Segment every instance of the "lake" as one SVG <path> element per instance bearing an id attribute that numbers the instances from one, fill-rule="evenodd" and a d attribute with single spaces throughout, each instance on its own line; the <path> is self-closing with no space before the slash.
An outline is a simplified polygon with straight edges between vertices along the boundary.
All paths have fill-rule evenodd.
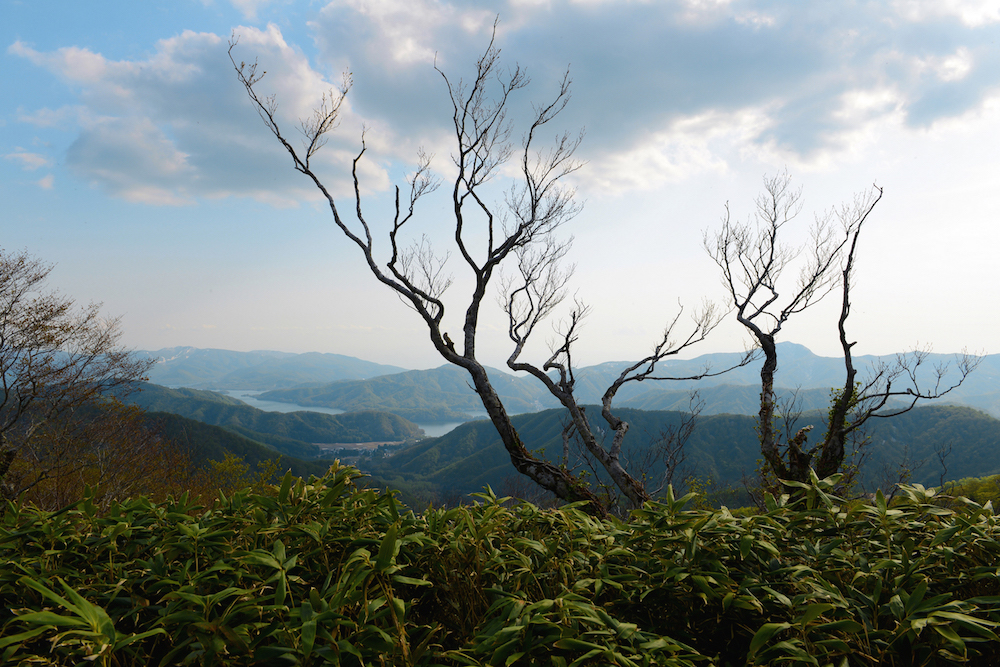
<path id="1" fill-rule="evenodd" d="M 263 411 L 287 413 L 298 411 L 308 411 L 334 415 L 341 414 L 346 411 L 337 409 L 311 406 L 302 406 L 298 404 L 263 400 L 256 397 L 264 391 L 244 390 L 230 390 L 222 389 L 217 391 L 227 396 L 235 398 Z M 440 437 L 465 422 L 456 421 L 449 422 L 416 423 L 428 437 Z M 477 418 L 486 418 L 486 413 L 479 415 L 473 415 Z"/>

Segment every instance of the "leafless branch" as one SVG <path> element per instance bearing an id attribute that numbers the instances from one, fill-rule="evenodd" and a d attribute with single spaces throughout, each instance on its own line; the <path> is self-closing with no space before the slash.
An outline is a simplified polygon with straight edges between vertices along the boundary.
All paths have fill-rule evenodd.
<path id="1" fill-rule="evenodd" d="M 519 149 L 512 140 L 514 124 L 508 116 L 512 96 L 530 83 L 521 67 L 503 69 L 495 40 L 497 26 L 471 81 L 453 80 L 435 64 L 452 104 L 454 174 L 450 181 L 452 213 L 454 217 L 454 247 L 470 273 L 474 286 L 466 306 L 460 341 L 453 341 L 441 328 L 445 313 L 444 295 L 453 279 L 444 269 L 450 253 L 437 254 L 426 237 L 408 246 L 401 233 L 413 222 L 417 203 L 437 188 L 439 181 L 430 173 L 430 157 L 421 152 L 405 198 L 396 189 L 395 212 L 387 237 L 391 258 L 383 269 L 376 260 L 372 227 L 363 213 L 359 165 L 366 152 L 364 139 L 352 167 L 355 222 L 348 223 L 330 192 L 311 168 L 311 160 L 337 124 L 338 113 L 352 82 L 347 74 L 341 87 L 324 97 L 313 116 L 300 124 L 306 140 L 301 154 L 285 139 L 276 119 L 277 106 L 273 98 L 263 98 L 255 91 L 264 74 L 255 65 L 237 64 L 233 52 L 238 40 L 230 40 L 230 58 L 251 102 L 266 125 L 290 155 L 297 170 L 309 177 L 328 202 L 334 221 L 343 234 L 360 249 L 373 275 L 413 308 L 425 322 L 432 343 L 445 360 L 466 369 L 517 470 L 564 500 L 587 500 L 598 516 L 607 511 L 596 496 L 564 469 L 534 455 L 524 446 L 476 353 L 480 309 L 493 275 L 512 254 L 516 257 L 521 281 L 505 304 L 512 318 L 511 337 L 525 339 L 562 299 L 571 271 L 557 268 L 571 242 L 554 240 L 553 232 L 579 212 L 572 189 L 563 186 L 562 180 L 580 166 L 572 157 L 580 141 L 563 134 L 548 151 L 535 149 L 539 132 L 556 118 L 569 100 L 569 76 L 565 76 L 551 102 L 534 108 L 533 117 Z M 501 168 L 518 155 L 522 183 L 513 185 L 502 209 L 485 200 L 483 186 L 500 175 Z M 473 248 L 483 237 L 487 240 L 480 250 Z"/>
<path id="2" fill-rule="evenodd" d="M 733 223 L 727 206 L 721 229 L 713 236 L 705 235 L 705 248 L 721 270 L 723 283 L 735 309 L 737 320 L 753 334 L 765 356 L 761 372 L 761 405 L 758 420 L 761 450 L 770 470 L 779 480 L 807 481 L 811 467 L 822 478 L 838 472 L 844 466 L 845 444 L 870 418 L 895 416 L 911 409 L 921 400 L 939 398 L 961 384 L 981 359 L 964 353 L 956 360 L 957 377 L 949 376 L 947 366 L 936 368 L 930 388 L 921 385 L 918 371 L 928 357 L 925 350 L 897 358 L 895 364 L 878 364 L 863 382 L 858 381 L 851 350 L 856 343 L 848 340 L 846 325 L 851 309 L 850 295 L 860 232 L 884 193 L 878 186 L 838 210 L 817 218 L 810 231 L 810 241 L 796 250 L 782 244 L 780 231 L 800 210 L 800 192 L 790 190 L 787 173 L 765 180 L 765 194 L 758 199 L 754 222 Z M 842 294 L 838 330 L 845 366 L 845 382 L 833 397 L 825 438 L 814 447 L 807 447 L 808 427 L 792 434 L 787 422 L 784 444 L 780 444 L 773 425 L 777 403 L 774 390 L 774 375 L 777 369 L 776 337 L 790 317 L 809 308 L 839 286 Z M 783 302 L 778 287 L 783 270 L 801 255 L 803 259 L 796 285 Z"/>

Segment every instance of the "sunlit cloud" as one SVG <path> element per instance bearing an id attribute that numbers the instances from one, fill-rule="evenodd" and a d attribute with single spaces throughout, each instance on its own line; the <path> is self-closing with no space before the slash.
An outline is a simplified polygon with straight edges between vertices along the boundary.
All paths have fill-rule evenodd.
<path id="1" fill-rule="evenodd" d="M 603 196 L 614 196 L 629 190 L 654 190 L 668 183 L 679 182 L 709 173 L 724 174 L 731 168 L 725 156 L 745 150 L 756 141 L 770 123 L 766 110 L 749 108 L 730 113 L 712 111 L 679 119 L 666 128 L 641 139 L 629 150 L 613 152 L 593 160 L 579 177 L 585 188 L 601 192 Z"/>
<path id="2" fill-rule="evenodd" d="M 967 26 L 972 27 L 977 27 L 1000 22 L 1000 8 L 994 0 L 894 0 L 893 5 L 899 15 L 909 21 L 918 22 L 928 22 L 943 19 L 952 18 L 957 19 Z"/>
<path id="3" fill-rule="evenodd" d="M 455 40 L 456 34 L 487 34 L 497 14 L 494 10 L 462 7 L 442 0 L 382 0 L 376 3 L 365 0 L 338 0 L 325 5 L 317 25 L 321 28 L 330 21 L 340 21 L 345 12 L 353 13 L 351 20 L 364 24 L 363 40 L 367 57 L 404 66 L 416 64 L 433 65 L 438 54 L 445 45 L 442 38 L 446 35 Z"/>
<path id="4" fill-rule="evenodd" d="M 89 50 L 76 47 L 64 47 L 48 54 L 37 51 L 20 41 L 16 41 L 7 49 L 8 53 L 26 58 L 34 64 L 60 74 L 64 79 L 79 83 L 100 83 L 107 80 L 112 71 L 127 68 L 127 64 L 109 62 L 100 55 Z"/>
<path id="5" fill-rule="evenodd" d="M 942 81 L 959 81 L 965 78 L 972 69 L 974 63 L 971 52 L 966 47 L 961 47 L 953 54 L 934 57 L 914 58 L 914 66 L 918 73 L 928 72 Z"/>
<path id="6" fill-rule="evenodd" d="M 42 53 L 18 41 L 7 49 L 80 88 L 81 104 L 54 109 L 21 110 L 19 120 L 42 127 L 74 127 L 79 134 L 67 152 L 67 165 L 85 180 L 123 199 L 158 205 L 189 204 L 199 197 L 245 196 L 282 206 L 317 196 L 305 181 L 294 177 L 279 144 L 272 139 L 250 105 L 226 56 L 227 40 L 219 35 L 186 31 L 177 36 L 159 41 L 148 59 L 141 61 L 115 61 L 85 49 L 68 47 Z M 280 100 L 277 119 L 292 140 L 296 139 L 296 127 L 333 85 L 317 72 L 298 49 L 288 44 L 277 27 L 270 25 L 264 29 L 238 26 L 234 31 L 239 40 L 235 56 L 258 58 L 268 73 L 260 88 Z M 353 115 L 349 99 L 341 108 L 345 135 L 335 135 L 317 164 L 331 166 L 335 178 L 331 186 L 337 192 L 349 191 L 349 182 L 344 182 L 344 151 L 353 156 L 357 150 L 363 120 Z M 388 183 L 383 173 L 369 173 L 368 187 L 386 187 Z M 368 172 L 379 172 L 369 164 Z"/>
<path id="7" fill-rule="evenodd" d="M 238 9 L 246 20 L 255 21 L 258 17 L 258 10 L 270 4 L 272 0 L 231 0 L 233 6 Z"/>
<path id="8" fill-rule="evenodd" d="M 545 99 L 569 64 L 574 97 L 560 123 L 588 132 L 580 156 L 596 165 L 580 176 L 615 191 L 652 188 L 700 173 L 723 173 L 739 155 L 781 156 L 786 164 L 823 164 L 868 145 L 876 128 L 904 124 L 925 127 L 976 108 L 1000 83 L 1000 44 L 981 29 L 1000 19 L 994 2 L 899 0 L 858 6 L 836 13 L 810 2 L 784 5 L 758 0 L 682 0 L 670 3 L 551 0 L 504 0 L 489 9 L 446 0 L 336 0 L 320 8 L 310 25 L 317 53 L 309 57 L 276 26 L 235 28 L 237 57 L 268 71 L 259 91 L 278 100 L 278 121 L 289 140 L 298 140 L 297 127 L 346 69 L 353 72 L 355 85 L 342 109 L 342 122 L 316 161 L 335 194 L 351 196 L 350 166 L 366 128 L 367 158 L 359 164 L 365 195 L 389 190 L 391 173 L 405 173 L 422 146 L 446 168 L 453 135 L 448 89 L 434 65 L 445 71 L 454 85 L 472 74 L 499 14 L 497 40 L 507 66 L 523 63 L 535 81 L 512 100 L 512 118 L 523 120 L 533 100 Z M 20 40 L 6 50 L 50 72 L 77 90 L 77 104 L 17 110 L 20 122 L 75 131 L 66 165 L 88 182 L 126 200 L 177 205 L 203 198 L 248 197 L 281 208 L 317 198 L 317 193 L 288 167 L 288 158 L 260 122 L 227 61 L 228 35 L 188 31 L 157 42 L 145 59 L 117 60 L 75 45 L 44 52 Z M 256 20 L 269 9 L 269 0 L 232 0 L 247 20 Z M 936 38 L 915 42 L 906 30 L 917 24 Z"/>
<path id="9" fill-rule="evenodd" d="M 18 147 L 15 151 L 4 155 L 5 159 L 21 163 L 22 170 L 32 171 L 51 164 L 50 160 L 44 156 L 36 153 L 29 152 L 22 148 Z"/>
<path id="10" fill-rule="evenodd" d="M 66 106 L 58 109 L 41 108 L 30 112 L 20 109 L 17 118 L 18 122 L 26 123 L 43 128 L 57 128 L 75 125 L 78 120 L 82 115 L 86 115 L 86 107 L 80 106 Z"/>

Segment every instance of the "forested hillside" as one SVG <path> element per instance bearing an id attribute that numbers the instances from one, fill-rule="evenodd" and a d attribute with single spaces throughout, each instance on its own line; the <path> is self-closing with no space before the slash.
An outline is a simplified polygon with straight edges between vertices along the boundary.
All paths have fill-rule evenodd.
<path id="1" fill-rule="evenodd" d="M 175 446 L 181 449 L 189 456 L 191 464 L 197 467 L 205 467 L 210 461 L 223 462 L 227 454 L 238 457 L 252 470 L 257 469 L 259 465 L 269 461 L 276 461 L 278 472 L 289 470 L 296 476 L 321 475 L 330 467 L 331 461 L 308 461 L 287 455 L 256 440 L 219 426 L 215 426 L 167 412 L 149 412 L 146 418 L 151 427 L 159 431 Z"/>
<path id="2" fill-rule="evenodd" d="M 397 442 L 419 438 L 424 434 L 419 427 L 396 415 L 384 412 L 367 411 L 333 415 L 311 412 L 278 413 L 259 410 L 234 399 L 214 392 L 192 389 L 171 389 L 144 382 L 138 391 L 128 396 L 127 400 L 148 411 L 173 413 L 209 424 L 223 427 L 257 441 L 266 443 L 282 453 L 304 459 L 313 458 L 323 453 L 315 443 Z"/>
<path id="3" fill-rule="evenodd" d="M 861 481 L 866 488 L 899 473 L 899 463 L 910 467 L 913 481 L 929 485 L 938 485 L 943 471 L 946 479 L 987 475 L 1000 471 L 1000 420 L 971 408 L 948 406 L 925 406 L 893 418 L 873 421 L 867 434 L 870 439 Z M 452 496 L 478 492 L 487 484 L 499 491 L 513 484 L 522 486 L 491 422 L 477 421 L 463 425 L 440 438 L 426 440 L 372 465 L 371 471 L 380 483 L 422 495 Z M 743 474 L 754 475 L 760 454 L 753 417 L 745 415 L 712 415 L 700 417 L 686 447 L 684 472 L 725 485 L 740 486 Z M 679 427 L 686 415 L 680 412 L 621 409 L 618 414 L 632 425 L 623 447 L 626 458 L 635 463 L 642 462 L 650 443 L 666 430 Z M 513 420 L 522 438 L 530 449 L 544 452 L 546 457 L 555 461 L 561 456 L 564 415 L 560 409 L 516 416 Z M 819 432 L 826 413 L 816 411 L 802 415 L 795 428 L 815 423 Z M 655 463 L 644 474 L 656 479 L 665 473 L 662 464 Z M 938 452 L 945 454 L 945 472 L 938 458 Z"/>
<path id="4" fill-rule="evenodd" d="M 230 445 L 219 444 L 220 432 L 201 430 L 188 423 L 183 432 L 186 444 L 206 437 L 204 458 L 219 459 L 223 448 L 253 463 L 273 456 L 247 448 L 249 443 L 270 448 L 273 452 L 303 460 L 333 456 L 313 444 L 416 440 L 421 434 L 419 428 L 398 416 L 386 413 L 366 412 L 331 415 L 309 412 L 283 413 L 263 412 L 216 392 L 145 385 L 131 399 L 146 410 L 180 415 L 222 428 L 234 439 Z M 912 472 L 912 481 L 934 486 L 944 480 L 985 475 L 1000 471 L 1000 422 L 982 412 L 964 407 L 938 405 L 921 407 L 893 419 L 872 421 L 861 484 L 866 488 L 898 478 L 904 467 Z M 371 476 L 374 485 L 401 489 L 408 498 L 418 503 L 434 498 L 464 496 L 490 486 L 497 490 L 532 488 L 517 475 L 491 421 L 475 421 L 463 425 L 442 437 L 425 439 L 384 459 L 356 461 Z M 709 413 L 700 417 L 685 447 L 685 459 L 675 481 L 689 474 L 722 487 L 742 488 L 743 475 L 754 476 L 760 455 L 753 416 Z M 624 448 L 625 458 L 648 479 L 662 479 L 666 469 L 655 458 L 643 469 L 651 444 L 666 431 L 678 428 L 688 415 L 682 411 L 620 409 L 619 414 L 631 424 Z M 525 443 L 555 462 L 562 455 L 564 414 L 560 409 L 519 415 L 514 420 Z M 795 426 L 817 425 L 812 437 L 820 437 L 825 411 L 806 411 Z M 732 401 L 737 389 L 720 387 Z M 686 402 L 686 394 L 676 400 L 679 407 Z M 304 469 L 299 462 L 292 469 Z"/>
<path id="5" fill-rule="evenodd" d="M 338 382 L 318 387 L 307 387 L 271 391 L 260 395 L 260 399 L 295 403 L 303 406 L 330 407 L 345 410 L 384 410 L 411 420 L 424 422 L 466 420 L 477 414 L 483 414 L 483 408 L 478 396 L 469 386 L 468 374 L 462 369 L 452 366 L 444 366 L 425 371 L 409 371 L 368 380 Z M 547 400 L 550 407 L 553 401 L 535 379 L 518 378 L 491 368 L 490 373 L 494 387 L 511 413 L 531 412 L 541 409 Z"/>

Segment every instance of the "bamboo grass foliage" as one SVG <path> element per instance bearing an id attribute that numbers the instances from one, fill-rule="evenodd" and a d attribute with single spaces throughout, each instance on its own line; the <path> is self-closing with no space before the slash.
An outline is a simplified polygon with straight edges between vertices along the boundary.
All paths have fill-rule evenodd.
<path id="1" fill-rule="evenodd" d="M 760 515 L 685 509 L 689 497 L 648 504 L 627 521 L 597 520 L 575 506 L 545 511 L 529 504 L 510 505 L 487 491 L 472 505 L 414 513 L 400 506 L 392 495 L 358 488 L 356 469 L 334 466 L 326 476 L 305 481 L 288 475 L 271 494 L 234 493 L 204 510 L 183 497 L 156 504 L 140 497 L 102 513 L 87 499 L 53 513 L 7 504 L 0 522 L 0 660 L 3 664 L 128 665 L 575 665 L 874 665 L 997 664 L 1000 659 L 1000 542 L 993 507 L 963 500 L 942 500 L 920 486 L 905 487 L 891 505 L 880 495 L 870 504 L 844 503 L 830 494 L 836 479 L 800 484 L 798 500 L 777 499 Z"/>

